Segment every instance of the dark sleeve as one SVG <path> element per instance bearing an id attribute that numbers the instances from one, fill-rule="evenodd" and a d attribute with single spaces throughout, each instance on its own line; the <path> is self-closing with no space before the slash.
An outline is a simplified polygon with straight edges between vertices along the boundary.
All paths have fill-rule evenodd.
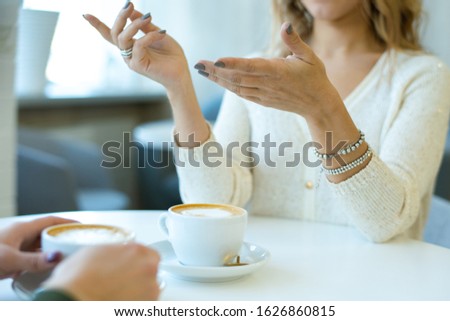
<path id="1" fill-rule="evenodd" d="M 42 290 L 35 293 L 33 297 L 33 301 L 75 301 L 75 298 L 74 298 L 70 295 L 62 291 L 58 290 L 46 289 L 47 290 Z"/>

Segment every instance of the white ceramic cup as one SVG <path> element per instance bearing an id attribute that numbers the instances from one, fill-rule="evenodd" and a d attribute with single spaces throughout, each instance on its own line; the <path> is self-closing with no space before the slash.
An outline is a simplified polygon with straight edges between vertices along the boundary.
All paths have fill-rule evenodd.
<path id="1" fill-rule="evenodd" d="M 215 204 L 184 204 L 171 207 L 168 212 L 161 215 L 159 219 L 159 226 L 161 230 L 168 238 L 174 250 L 176 256 L 179 262 L 185 265 L 196 266 L 222 266 L 234 260 L 239 253 L 240 248 L 242 247 L 247 221 L 247 211 L 241 208 L 229 205 Z"/>
<path id="2" fill-rule="evenodd" d="M 47 253 L 54 252 L 58 252 L 62 253 L 63 257 L 67 257 L 82 248 L 110 244 L 123 244 L 131 242 L 135 240 L 135 234 L 132 232 L 122 228 L 114 226 L 99 224 L 68 223 L 49 227 L 43 230 L 41 234 L 41 243 L 42 251 Z"/>

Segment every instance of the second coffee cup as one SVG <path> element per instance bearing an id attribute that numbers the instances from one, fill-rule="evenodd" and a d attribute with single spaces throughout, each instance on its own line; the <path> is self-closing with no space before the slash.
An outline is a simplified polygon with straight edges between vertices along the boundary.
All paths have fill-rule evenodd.
<path id="1" fill-rule="evenodd" d="M 196 266 L 223 266 L 234 260 L 239 253 L 243 243 L 247 220 L 247 212 L 245 209 L 229 205 L 215 204 L 184 204 L 171 207 L 168 212 L 161 215 L 159 219 L 159 227 L 168 238 L 174 250 L 176 256 L 179 262 L 185 265 Z"/>

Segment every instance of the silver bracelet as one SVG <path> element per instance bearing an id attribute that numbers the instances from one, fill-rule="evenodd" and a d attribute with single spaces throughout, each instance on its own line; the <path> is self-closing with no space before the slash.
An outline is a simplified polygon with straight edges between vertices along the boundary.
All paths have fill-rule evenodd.
<path id="1" fill-rule="evenodd" d="M 313 150 L 317 158 L 324 159 L 330 159 L 336 156 L 337 155 L 345 155 L 350 153 L 356 150 L 362 145 L 365 140 L 365 134 L 360 130 L 359 129 L 360 136 L 357 142 L 345 148 L 340 149 L 336 154 L 324 154 L 320 153 L 317 149 Z"/>
<path id="2" fill-rule="evenodd" d="M 367 151 L 360 157 L 352 162 L 345 165 L 341 167 L 333 169 L 329 169 L 325 168 L 322 164 L 322 170 L 328 175 L 339 175 L 351 170 L 362 165 L 372 154 L 372 151 L 370 147 L 368 147 Z"/>

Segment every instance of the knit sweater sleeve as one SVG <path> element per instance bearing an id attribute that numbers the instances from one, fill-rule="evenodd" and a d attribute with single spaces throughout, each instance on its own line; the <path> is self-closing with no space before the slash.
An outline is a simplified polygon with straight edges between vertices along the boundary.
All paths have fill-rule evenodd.
<path id="1" fill-rule="evenodd" d="M 417 219 L 420 212 L 421 201 L 432 188 L 440 165 L 448 126 L 450 109 L 450 73 L 443 63 L 434 58 L 421 58 L 408 72 L 397 76 L 397 80 L 404 83 L 402 100 L 392 118 L 386 120 L 386 126 L 379 153 L 374 155 L 369 164 L 357 174 L 338 184 L 327 183 L 336 195 L 355 226 L 372 241 L 383 242 L 407 230 Z"/>
<path id="2" fill-rule="evenodd" d="M 195 148 L 175 148 L 176 167 L 180 183 L 180 191 L 183 202 L 188 203 L 225 203 L 244 207 L 252 193 L 252 175 L 250 167 L 251 156 L 244 151 L 250 140 L 250 128 L 246 106 L 236 95 L 226 92 L 214 130 L 210 130 L 210 138 L 200 146 Z"/>

